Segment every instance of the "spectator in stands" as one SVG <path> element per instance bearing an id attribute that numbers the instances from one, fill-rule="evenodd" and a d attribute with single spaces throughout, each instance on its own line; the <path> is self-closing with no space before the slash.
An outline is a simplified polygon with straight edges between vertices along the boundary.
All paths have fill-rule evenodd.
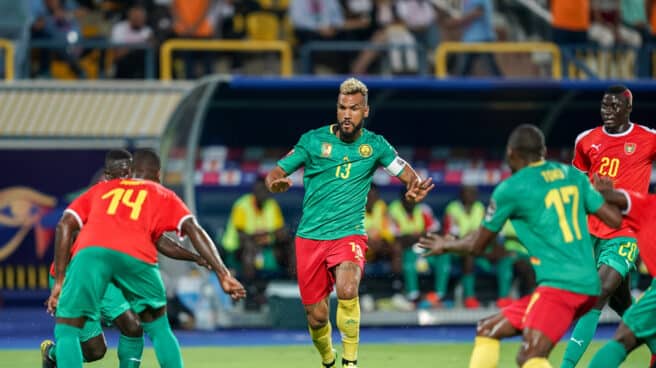
<path id="1" fill-rule="evenodd" d="M 584 44 L 588 42 L 588 37 L 587 33 L 591 24 L 591 13 L 590 0 L 550 0 L 550 6 L 552 17 L 552 41 L 560 45 Z"/>
<path id="2" fill-rule="evenodd" d="M 85 77 L 85 73 L 79 63 L 79 56 L 80 50 L 69 46 L 81 40 L 80 26 L 75 17 L 74 11 L 77 9 L 77 5 L 73 0 L 31 0 L 32 13 L 33 21 L 31 29 L 32 39 L 49 40 L 62 45 L 62 48 L 52 52 L 48 50 L 41 50 L 40 54 L 39 67 L 37 71 L 37 75 L 44 76 L 50 76 L 49 69 L 53 54 L 58 58 L 64 60 L 78 78 Z"/>
<path id="3" fill-rule="evenodd" d="M 313 41 L 326 41 L 337 40 L 339 33 L 343 28 L 345 21 L 340 4 L 337 0 L 291 0 L 289 11 L 291 21 L 293 25 L 296 37 L 300 45 Z"/>
<path id="4" fill-rule="evenodd" d="M 476 186 L 466 185 L 462 185 L 460 192 L 460 196 L 458 200 L 454 200 L 447 204 L 445 211 L 444 222 L 444 232 L 458 238 L 464 237 L 479 227 L 485 215 L 485 206 L 478 199 L 478 192 Z M 462 276 L 461 281 L 463 288 L 464 304 L 466 308 L 472 309 L 480 307 L 480 303 L 475 296 L 475 284 L 474 261 L 473 256 L 462 256 Z M 443 298 L 446 293 L 453 255 L 446 254 L 436 257 L 437 267 L 439 275 L 438 298 Z"/>
<path id="5" fill-rule="evenodd" d="M 376 0 L 375 7 L 375 30 L 370 42 L 376 45 L 394 45 L 395 47 L 389 50 L 388 53 L 390 71 L 394 74 L 413 74 L 417 72 L 418 68 L 418 57 L 415 49 L 416 41 L 414 37 L 398 14 L 396 6 L 389 0 Z M 352 74 L 367 74 L 370 70 L 371 66 L 379 56 L 380 52 L 374 49 L 367 49 L 360 52 L 351 67 Z"/>
<path id="6" fill-rule="evenodd" d="M 26 58 L 29 39 L 29 33 L 31 18 L 31 4 L 27 1 L 2 1 L 0 4 L 0 38 L 7 39 L 13 43 L 15 49 L 14 60 L 14 74 L 15 78 L 21 78 Z M 5 62 L 7 61 L 4 55 L 0 53 L 0 79 L 5 79 Z"/>
<path id="7" fill-rule="evenodd" d="M 368 194 L 365 210 L 365 228 L 367 232 L 368 240 L 368 247 L 366 258 L 369 263 L 380 261 L 389 261 L 391 266 L 391 273 L 393 296 L 392 300 L 395 307 L 402 310 L 410 310 L 414 309 L 414 305 L 408 302 L 402 294 L 403 288 L 403 284 L 401 279 L 402 269 L 402 251 L 400 243 L 396 242 L 394 238 L 393 225 L 389 217 L 386 203 L 380 198 L 377 187 L 373 183 Z"/>
<path id="8" fill-rule="evenodd" d="M 422 257 L 415 250 L 414 246 L 420 237 L 427 232 L 433 232 L 439 230 L 439 224 L 435 218 L 430 207 L 422 203 L 418 204 L 408 201 L 405 197 L 405 187 L 398 199 L 389 204 L 389 213 L 390 217 L 394 223 L 397 231 L 396 238 L 397 245 L 402 251 L 402 266 L 404 277 L 404 286 L 407 299 L 416 303 L 420 302 L 421 293 L 419 287 L 419 277 L 418 272 L 423 272 L 428 271 L 429 265 L 427 259 Z"/>
<path id="9" fill-rule="evenodd" d="M 119 44 L 144 44 L 152 40 L 152 29 L 146 25 L 147 18 L 146 9 L 140 5 L 134 5 L 127 11 L 127 19 L 115 24 L 112 29 L 111 36 L 111 42 Z M 116 69 L 115 78 L 127 79 L 138 78 L 143 79 L 145 76 L 145 69 L 144 65 L 145 51 L 126 48 L 118 48 L 114 50 L 114 61 Z"/>
<path id="10" fill-rule="evenodd" d="M 462 15 L 458 17 L 450 17 L 445 20 L 444 26 L 451 29 L 459 29 L 462 33 L 461 38 L 461 42 L 471 43 L 476 42 L 495 42 L 496 36 L 492 19 L 494 10 L 493 5 L 491 0 L 464 0 L 462 3 Z M 458 76 L 466 76 L 471 74 L 474 61 L 478 59 L 484 63 L 491 74 L 498 77 L 503 76 L 492 53 L 465 53 L 458 58 L 455 73 Z"/>
<path id="11" fill-rule="evenodd" d="M 212 0 L 172 0 L 171 8 L 173 19 L 173 31 L 175 36 L 179 38 L 206 39 L 214 38 L 216 34 L 217 21 L 221 7 Z M 213 69 L 213 57 L 207 52 L 202 52 L 192 51 L 183 53 L 185 68 L 184 74 L 186 79 L 194 79 L 212 73 Z"/>
<path id="12" fill-rule="evenodd" d="M 621 0 L 620 4 L 621 10 L 621 17 L 623 25 L 636 32 L 640 35 L 641 43 L 639 46 L 637 65 L 637 76 L 641 78 L 647 78 L 651 75 L 650 68 L 650 54 L 647 48 L 641 46 L 644 46 L 651 42 L 652 37 L 650 33 L 650 29 L 647 17 L 647 5 L 645 0 Z"/>
<path id="13" fill-rule="evenodd" d="M 290 237 L 281 210 L 276 200 L 272 198 L 265 185 L 264 178 L 259 177 L 254 184 L 252 192 L 239 197 L 233 205 L 228 223 L 221 242 L 223 247 L 228 254 L 226 261 L 229 266 L 239 269 L 240 277 L 248 291 L 247 307 L 256 307 L 263 303 L 262 294 L 265 285 L 257 285 L 258 273 L 285 274 L 291 264 Z"/>
<path id="14" fill-rule="evenodd" d="M 342 8 L 342 12 L 344 16 L 344 23 L 343 27 L 344 35 L 344 39 L 350 41 L 366 41 L 372 36 L 374 29 L 374 25 L 372 20 L 374 12 L 373 0 L 340 0 L 340 4 Z"/>
<path id="15" fill-rule="evenodd" d="M 439 31 L 437 25 L 437 13 L 430 0 L 398 0 L 395 5 L 399 17 L 415 38 L 417 43 L 425 49 L 428 55 L 432 54 L 439 41 Z"/>

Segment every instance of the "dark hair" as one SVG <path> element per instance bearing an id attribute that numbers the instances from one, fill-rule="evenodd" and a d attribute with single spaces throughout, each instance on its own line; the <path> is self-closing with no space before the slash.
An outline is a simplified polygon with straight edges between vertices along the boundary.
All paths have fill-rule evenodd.
<path id="1" fill-rule="evenodd" d="M 127 151 L 123 149 L 115 149 L 107 152 L 105 156 L 104 172 L 106 178 L 111 179 L 129 176 L 132 163 L 132 155 Z"/>
<path id="2" fill-rule="evenodd" d="M 121 161 L 132 161 L 132 156 L 127 150 L 121 149 L 114 149 L 107 152 L 105 156 L 105 168 L 109 168 L 116 165 Z"/>
<path id="3" fill-rule="evenodd" d="M 139 149 L 134 152 L 134 166 L 136 170 L 136 168 L 145 169 L 153 171 L 159 171 L 161 168 L 161 162 L 158 154 L 154 150 L 147 148 L 142 148 L 144 149 Z"/>
<path id="4" fill-rule="evenodd" d="M 606 91 L 606 94 L 620 94 L 624 92 L 629 89 L 626 86 L 622 85 L 613 85 L 609 87 L 608 87 Z"/>
<path id="5" fill-rule="evenodd" d="M 513 130 L 509 138 L 508 143 L 509 147 L 520 154 L 525 159 L 532 161 L 543 157 L 546 149 L 545 139 L 543 133 L 537 126 L 529 124 L 522 124 Z"/>

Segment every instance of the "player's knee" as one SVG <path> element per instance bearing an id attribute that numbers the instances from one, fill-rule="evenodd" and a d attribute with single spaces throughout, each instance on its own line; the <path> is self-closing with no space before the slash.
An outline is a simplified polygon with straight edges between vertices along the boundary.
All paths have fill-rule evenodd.
<path id="1" fill-rule="evenodd" d="M 328 312 L 327 308 L 316 307 L 306 311 L 306 313 L 308 324 L 311 328 L 316 329 L 320 328 L 324 326 L 328 323 Z"/>
<path id="2" fill-rule="evenodd" d="M 337 290 L 337 295 L 338 299 L 347 300 L 353 299 L 357 297 L 358 295 L 358 284 L 346 283 L 345 285 L 341 285 L 343 286 Z"/>
<path id="3" fill-rule="evenodd" d="M 122 334 L 129 337 L 141 337 L 143 334 L 143 328 L 140 323 L 136 322 L 128 325 L 121 331 Z"/>
<path id="4" fill-rule="evenodd" d="M 107 350 L 106 345 L 102 345 L 98 344 L 100 345 L 96 345 L 83 348 L 83 355 L 86 362 L 92 362 L 100 360 L 103 358 Z"/>

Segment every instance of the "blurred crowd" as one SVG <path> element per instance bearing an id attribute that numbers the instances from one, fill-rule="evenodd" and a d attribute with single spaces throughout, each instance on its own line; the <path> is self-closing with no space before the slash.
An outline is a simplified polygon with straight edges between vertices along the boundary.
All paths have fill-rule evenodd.
<path id="1" fill-rule="evenodd" d="M 0 24 L 27 22 L 29 28 L 27 34 L 0 26 L 0 37 L 19 41 L 51 41 L 67 46 L 39 48 L 33 44 L 27 52 L 30 77 L 89 77 L 144 78 L 144 47 L 156 48 L 169 38 L 283 40 L 292 45 L 297 57 L 303 46 L 311 42 L 328 42 L 351 43 L 349 47 L 330 47 L 331 51 L 315 51 L 312 55 L 312 73 L 368 74 L 372 73 L 415 74 L 425 65 L 429 70 L 434 64 L 434 51 L 441 41 L 471 42 L 551 40 L 560 45 L 589 44 L 599 47 L 624 46 L 638 48 L 653 41 L 656 19 L 656 7 L 652 0 L 30 0 L 26 1 L 0 0 Z M 270 61 L 254 63 L 252 57 L 241 54 L 209 52 L 184 52 L 179 54 L 173 70 L 178 78 L 197 78 L 210 73 L 264 73 L 277 70 Z M 528 74 L 540 73 L 535 65 L 518 63 L 521 58 L 479 53 L 461 54 L 448 62 L 451 75 L 513 75 L 524 65 Z M 621 61 L 611 60 L 603 65 L 590 65 L 593 61 L 586 60 L 589 66 L 599 72 L 620 68 Z M 114 43 L 116 47 L 107 48 L 79 47 L 81 40 Z M 648 76 L 650 66 L 648 56 L 637 67 L 636 75 Z M 649 51 L 643 46 L 641 54 Z"/>

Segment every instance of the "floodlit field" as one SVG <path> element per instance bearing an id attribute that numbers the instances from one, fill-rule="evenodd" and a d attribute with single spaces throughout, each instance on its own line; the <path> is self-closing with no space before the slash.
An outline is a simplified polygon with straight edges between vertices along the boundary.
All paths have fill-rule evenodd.
<path id="1" fill-rule="evenodd" d="M 242 367 L 263 368 L 320 367 L 317 355 L 312 346 L 306 345 L 291 345 L 270 347 L 255 346 L 251 347 L 226 347 L 184 348 L 183 353 L 186 368 L 235 368 Z M 365 368 L 398 368 L 403 367 L 424 368 L 459 368 L 467 366 L 472 344 L 468 343 L 437 343 L 433 344 L 362 344 L 359 366 Z M 40 353 L 36 350 L 0 350 L 0 367 L 40 367 Z M 649 361 L 649 351 L 644 347 L 631 354 L 622 367 L 646 368 Z M 500 367 L 515 367 L 514 359 L 519 343 L 509 342 L 502 345 Z M 91 367 L 118 367 L 115 350 L 111 348 L 103 361 L 85 365 Z M 158 366 L 152 349 L 146 349 L 141 368 L 154 368 Z M 561 342 L 550 358 L 554 367 L 558 367 L 566 344 Z M 593 354 L 603 343 L 594 342 L 579 366 L 586 367 Z"/>

